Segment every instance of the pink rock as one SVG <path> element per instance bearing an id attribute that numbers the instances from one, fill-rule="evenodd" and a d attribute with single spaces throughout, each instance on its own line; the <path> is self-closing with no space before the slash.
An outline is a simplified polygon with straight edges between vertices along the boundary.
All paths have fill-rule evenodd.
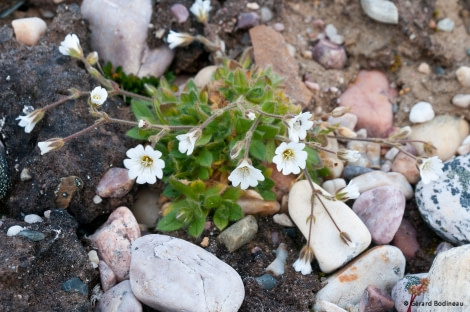
<path id="1" fill-rule="evenodd" d="M 313 59 L 327 69 L 339 69 L 343 68 L 345 64 L 347 59 L 346 54 L 344 47 L 331 42 L 330 41 L 321 39 L 312 49 L 312 55 Z"/>
<path id="2" fill-rule="evenodd" d="M 121 198 L 125 196 L 132 188 L 136 180 L 129 179 L 128 173 L 128 169 L 114 167 L 109 169 L 101 179 L 97 185 L 96 192 L 100 197 L 105 198 Z"/>
<path id="3" fill-rule="evenodd" d="M 414 258 L 416 253 L 420 248 L 419 244 L 417 240 L 417 232 L 410 221 L 407 219 L 403 219 L 399 228 L 396 233 L 394 238 L 392 244 L 400 249 L 403 253 L 406 259 L 409 260 Z"/>
<path id="4" fill-rule="evenodd" d="M 186 22 L 189 16 L 189 13 L 187 8 L 183 5 L 179 3 L 177 3 L 171 6 L 171 11 L 174 16 L 180 24 Z"/>
<path id="5" fill-rule="evenodd" d="M 126 207 L 120 207 L 112 212 L 105 224 L 104 224 L 93 234 L 89 238 L 94 246 L 98 249 L 98 254 L 101 260 L 103 260 L 116 275 L 117 280 L 120 281 L 127 279 L 129 275 L 130 262 L 131 258 L 130 249 L 132 242 L 141 236 L 140 228 L 135 218 L 130 210 Z"/>
<path id="6" fill-rule="evenodd" d="M 109 289 L 115 285 L 117 281 L 116 276 L 114 273 L 105 262 L 101 260 L 98 265 L 100 276 L 101 285 L 104 292 L 108 291 Z"/>
<path id="7" fill-rule="evenodd" d="M 394 172 L 398 172 L 404 175 L 409 183 L 413 184 L 417 183 L 420 177 L 419 171 L 416 165 L 416 160 L 413 158 L 401 152 L 400 152 L 393 161 L 391 169 Z M 407 147 L 407 151 L 411 153 L 416 155 L 416 150 L 410 145 Z"/>
<path id="8" fill-rule="evenodd" d="M 142 305 L 133 294 L 129 280 L 127 280 L 120 283 L 104 293 L 94 311 L 97 312 L 126 312 L 128 311 L 139 312 L 143 311 Z"/>
<path id="9" fill-rule="evenodd" d="M 392 104 L 388 101 L 395 96 L 395 90 L 389 88 L 389 83 L 385 75 L 378 71 L 360 71 L 355 81 L 340 97 L 340 106 L 349 106 L 353 109 L 350 112 L 358 116 L 358 123 L 355 129 L 366 128 L 369 137 L 385 137 L 392 126 L 393 119 Z"/>
<path id="10" fill-rule="evenodd" d="M 363 294 L 359 303 L 359 312 L 378 312 L 387 311 L 394 307 L 394 302 L 391 296 L 385 291 L 373 285 L 368 285 Z"/>
<path id="11" fill-rule="evenodd" d="M 355 212 L 368 228 L 371 234 L 373 242 L 379 245 L 387 244 L 392 240 L 400 225 L 403 215 L 405 209 L 406 201 L 405 197 L 400 190 L 392 186 L 380 186 L 362 193 L 354 203 L 352 209 Z"/>

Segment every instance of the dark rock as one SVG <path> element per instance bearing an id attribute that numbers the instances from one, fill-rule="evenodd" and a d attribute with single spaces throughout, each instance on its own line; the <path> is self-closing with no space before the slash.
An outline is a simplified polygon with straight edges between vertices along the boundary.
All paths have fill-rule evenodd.
<path id="1" fill-rule="evenodd" d="M 257 13 L 253 12 L 248 12 L 250 13 L 242 13 L 238 15 L 237 24 L 237 29 L 248 29 L 253 27 L 259 25 L 260 17 Z"/>
<path id="2" fill-rule="evenodd" d="M 350 180 L 356 177 L 365 173 L 371 172 L 374 170 L 369 168 L 360 166 L 346 166 L 344 167 L 343 176 L 345 180 Z"/>
<path id="3" fill-rule="evenodd" d="M 275 287 L 277 283 L 277 279 L 272 276 L 269 274 L 265 274 L 261 276 L 255 278 L 256 280 L 264 289 L 269 290 L 270 290 Z"/>
<path id="4" fill-rule="evenodd" d="M 403 253 L 406 259 L 409 260 L 415 258 L 416 254 L 420 247 L 417 238 L 417 232 L 410 221 L 407 219 L 403 219 L 393 239 L 392 244 L 400 249 Z"/>

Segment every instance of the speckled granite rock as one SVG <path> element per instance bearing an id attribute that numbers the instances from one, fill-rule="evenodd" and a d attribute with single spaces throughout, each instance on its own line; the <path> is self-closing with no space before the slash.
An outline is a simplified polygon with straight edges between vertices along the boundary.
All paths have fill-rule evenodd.
<path id="1" fill-rule="evenodd" d="M 391 295 L 394 301 L 397 312 L 407 312 L 411 295 L 408 291 L 410 286 L 419 284 L 422 278 L 428 277 L 428 273 L 421 273 L 417 274 L 408 274 L 406 275 L 396 283 L 392 290 Z M 423 301 L 424 293 L 415 298 L 414 303 L 417 304 Z M 411 312 L 416 312 L 419 306 L 416 305 L 411 306 Z"/>
<path id="2" fill-rule="evenodd" d="M 442 238 L 454 244 L 459 245 L 470 243 L 470 155 L 466 155 L 457 157 L 445 163 L 443 169 L 444 173 L 439 180 L 428 184 L 418 183 L 415 191 L 416 201 L 420 212 L 423 218 L 434 231 Z"/>

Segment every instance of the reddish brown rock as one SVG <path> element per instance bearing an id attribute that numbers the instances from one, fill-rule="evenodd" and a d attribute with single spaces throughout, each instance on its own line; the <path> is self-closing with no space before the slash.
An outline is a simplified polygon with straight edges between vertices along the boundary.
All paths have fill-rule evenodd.
<path id="1" fill-rule="evenodd" d="M 114 167 L 109 169 L 101 179 L 96 188 L 96 192 L 100 197 L 105 198 L 121 198 L 125 196 L 132 188 L 135 182 L 135 179 L 129 179 L 128 173 L 128 169 Z"/>
<path id="2" fill-rule="evenodd" d="M 416 253 L 420 248 L 419 244 L 417 240 L 417 232 L 416 230 L 408 219 L 403 219 L 399 228 L 398 229 L 392 242 L 392 244 L 400 249 L 405 256 L 407 260 L 413 259 Z"/>
<path id="3" fill-rule="evenodd" d="M 413 184 L 417 183 L 420 177 L 419 171 L 416 165 L 416 160 L 413 158 L 401 152 L 399 152 L 393 161 L 392 165 L 391 170 L 395 172 L 398 172 L 404 175 L 409 183 Z M 416 155 L 416 150 L 410 145 L 407 147 L 407 151 L 411 153 Z"/>
<path id="4" fill-rule="evenodd" d="M 366 128 L 369 137 L 386 137 L 392 125 L 393 119 L 392 105 L 389 100 L 395 96 L 395 90 L 389 88 L 389 83 L 385 75 L 378 71 L 360 71 L 355 81 L 340 97 L 340 106 L 351 106 L 351 113 L 355 114 L 358 118 L 356 129 Z"/>
<path id="5" fill-rule="evenodd" d="M 304 106 L 308 105 L 312 97 L 312 93 L 308 89 L 303 82 L 298 79 L 298 65 L 294 57 L 289 54 L 284 37 L 278 32 L 264 25 L 260 25 L 250 29 L 250 35 L 254 51 L 254 56 L 256 64 L 262 68 L 271 66 L 276 73 L 284 78 L 283 89 L 293 102 L 298 103 Z"/>

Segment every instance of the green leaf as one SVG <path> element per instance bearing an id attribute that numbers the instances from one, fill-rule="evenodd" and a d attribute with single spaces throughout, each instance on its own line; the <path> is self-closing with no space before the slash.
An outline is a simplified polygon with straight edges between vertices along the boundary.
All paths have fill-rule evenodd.
<path id="1" fill-rule="evenodd" d="M 227 200 L 233 201 L 234 202 L 240 198 L 243 194 L 243 190 L 240 189 L 235 187 L 228 187 L 222 195 L 222 199 Z"/>
<path id="2" fill-rule="evenodd" d="M 227 206 L 223 205 L 216 209 L 213 217 L 213 221 L 219 230 L 223 230 L 228 224 L 228 222 L 230 215 L 230 210 Z"/>
<path id="3" fill-rule="evenodd" d="M 211 152 L 206 149 L 203 149 L 199 154 L 196 159 L 196 161 L 200 166 L 207 167 L 211 167 L 213 160 L 213 156 Z"/>
<path id="4" fill-rule="evenodd" d="M 211 138 L 212 138 L 212 134 L 208 133 L 204 131 L 201 136 L 196 142 L 195 146 L 203 146 L 210 142 Z"/>
<path id="5" fill-rule="evenodd" d="M 205 224 L 206 218 L 206 216 L 200 208 L 198 207 L 199 208 L 195 209 L 193 218 L 188 227 L 188 232 L 191 236 L 196 237 L 197 237 L 203 232 Z"/>
<path id="6" fill-rule="evenodd" d="M 129 129 L 125 134 L 131 138 L 138 140 L 145 140 L 148 138 L 149 134 L 145 135 L 145 133 L 141 131 L 141 129 L 137 127 L 136 127 Z"/>
<path id="7" fill-rule="evenodd" d="M 165 216 L 161 219 L 159 221 L 156 228 L 158 230 L 165 232 L 177 230 L 183 227 L 184 226 L 184 222 L 176 218 L 177 214 L 179 213 L 179 209 L 174 209 L 171 211 Z"/>
<path id="8" fill-rule="evenodd" d="M 246 99 L 251 102 L 258 104 L 262 101 L 264 93 L 264 88 L 258 87 L 259 88 L 254 88 L 249 90 L 246 95 Z"/>
<path id="9" fill-rule="evenodd" d="M 261 107 L 262 111 L 267 113 L 274 114 L 276 111 L 277 106 L 277 102 L 275 101 L 264 101 Z"/>
<path id="10" fill-rule="evenodd" d="M 137 120 L 143 119 L 148 121 L 151 123 L 157 123 L 152 111 L 151 111 L 149 107 L 151 103 L 146 101 L 140 100 L 132 100 L 131 103 L 131 108 Z"/>
<path id="11" fill-rule="evenodd" d="M 259 190 L 259 194 L 264 198 L 262 199 L 269 201 L 276 200 L 276 196 L 274 192 L 270 190 Z"/>
<path id="12" fill-rule="evenodd" d="M 245 72 L 241 69 L 236 69 L 234 75 L 234 86 L 238 93 L 243 94 L 245 94 L 247 91 L 249 85 L 248 82 Z"/>
<path id="13" fill-rule="evenodd" d="M 197 175 L 198 179 L 203 180 L 208 180 L 210 176 L 210 168 L 206 167 L 199 167 L 197 173 L 198 171 Z"/>
<path id="14" fill-rule="evenodd" d="M 206 187 L 204 182 L 200 180 L 195 180 L 197 181 L 192 181 L 190 184 L 190 188 L 195 192 L 193 193 L 200 194 L 204 192 Z"/>
<path id="15" fill-rule="evenodd" d="M 236 221 L 242 218 L 243 217 L 243 213 L 242 209 L 239 204 L 234 203 L 230 203 L 229 205 L 228 203 L 229 211 L 229 220 L 232 221 Z"/>
<path id="16" fill-rule="evenodd" d="M 265 160 L 266 154 L 266 147 L 262 141 L 256 140 L 252 140 L 250 144 L 249 153 L 251 156 L 257 159 L 262 161 Z"/>
<path id="17" fill-rule="evenodd" d="M 209 194 L 211 195 L 207 195 L 204 200 L 203 206 L 207 208 L 214 208 L 220 205 L 221 201 L 222 200 L 220 195 L 218 194 Z"/>
<path id="18" fill-rule="evenodd" d="M 184 184 L 173 177 L 170 177 L 169 182 L 172 187 L 177 191 L 186 196 L 195 200 L 197 199 L 197 197 L 196 193 L 192 190 L 190 186 Z"/>
<path id="19" fill-rule="evenodd" d="M 279 129 L 278 125 L 277 127 L 272 125 L 264 124 L 262 124 L 257 127 L 257 130 L 261 131 L 265 134 L 263 134 L 263 139 L 271 139 L 275 137 L 278 133 Z"/>
<path id="20" fill-rule="evenodd" d="M 319 169 L 323 168 L 323 163 L 321 159 L 316 150 L 313 149 L 307 146 L 306 146 L 304 150 L 306 151 L 308 156 L 307 159 L 307 164 L 310 166 L 315 169 Z"/>
<path id="21" fill-rule="evenodd" d="M 250 129 L 251 125 L 253 122 L 247 119 L 241 118 L 236 118 L 235 125 L 235 129 L 238 134 L 244 134 Z"/>
<path id="22" fill-rule="evenodd" d="M 266 160 L 268 161 L 272 161 L 273 157 L 275 156 L 275 152 L 276 148 L 277 148 L 274 140 L 268 140 L 266 143 Z"/>

